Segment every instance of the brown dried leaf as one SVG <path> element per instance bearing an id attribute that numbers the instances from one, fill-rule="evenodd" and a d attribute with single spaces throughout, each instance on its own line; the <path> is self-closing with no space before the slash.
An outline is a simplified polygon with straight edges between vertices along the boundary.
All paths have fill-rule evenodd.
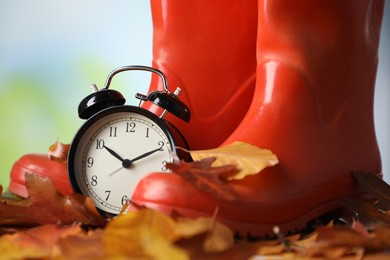
<path id="1" fill-rule="evenodd" d="M 190 238 L 186 239 L 182 239 L 176 242 L 177 245 L 186 250 L 190 256 L 190 259 L 215 260 L 223 260 L 227 259 L 232 260 L 253 259 L 249 257 L 255 256 L 258 246 L 256 243 L 242 242 L 244 243 L 237 243 L 225 251 L 216 253 L 206 253 L 203 249 L 205 237 L 208 235 L 203 234 Z"/>
<path id="2" fill-rule="evenodd" d="M 364 200 L 353 198 L 345 198 L 342 202 L 342 204 L 351 210 L 358 214 L 359 220 L 363 222 L 367 225 L 373 224 L 374 223 L 378 224 L 379 223 L 390 225 L 390 216 L 386 214 L 387 210 L 390 209 L 390 186 L 380 178 L 376 175 L 371 173 L 359 173 L 355 172 L 352 175 L 363 189 L 364 189 L 380 202 L 378 203 L 374 203 Z"/>
<path id="3" fill-rule="evenodd" d="M 319 256 L 330 258 L 342 257 L 348 254 L 358 254 L 362 251 L 354 251 L 357 247 L 364 251 L 375 252 L 382 251 L 386 249 L 387 243 L 380 237 L 373 233 L 368 236 L 362 236 L 361 233 L 350 228 L 346 227 L 335 227 L 333 228 L 318 228 L 318 238 L 316 242 L 311 245 L 305 250 L 305 254 L 310 257 Z M 388 237 L 385 234 L 384 238 Z"/>
<path id="4" fill-rule="evenodd" d="M 360 221 L 354 219 L 352 223 L 352 224 L 351 228 L 359 233 L 364 237 L 369 237 L 370 234 L 369 233 L 367 230 Z"/>
<path id="5" fill-rule="evenodd" d="M 390 224 L 390 216 L 388 216 L 380 211 L 378 205 L 364 200 L 352 198 L 345 198 L 342 202 L 343 205 L 358 214 L 359 220 L 368 224 L 375 223 Z"/>
<path id="6" fill-rule="evenodd" d="M 237 180 L 242 179 L 247 176 L 257 174 L 263 170 L 264 168 L 276 165 L 278 162 L 277 156 L 269 150 L 260 148 L 256 146 L 247 143 L 241 142 L 235 142 L 231 144 L 226 146 L 208 150 L 190 151 L 191 156 L 195 161 L 207 158 L 214 157 L 216 158 L 212 165 L 214 167 L 218 167 L 228 165 L 235 165 L 239 171 L 234 175 L 228 177 L 229 180 Z"/>
<path id="7" fill-rule="evenodd" d="M 29 194 L 28 198 L 16 201 L 8 198 L 0 197 L 0 225 L 34 225 L 55 223 L 70 224 L 76 222 L 80 222 L 86 224 L 101 226 L 105 225 L 106 221 L 97 211 L 91 198 L 86 198 L 79 194 L 74 194 L 67 196 L 63 196 L 56 188 L 49 178 L 42 178 L 34 174 L 26 174 L 26 187 Z"/>
<path id="8" fill-rule="evenodd" d="M 356 172 L 352 174 L 362 188 L 379 200 L 380 204 L 380 205 L 383 209 L 384 210 L 389 210 L 390 208 L 390 185 L 389 185 L 375 174 L 371 173 L 362 173 Z"/>
<path id="9" fill-rule="evenodd" d="M 232 175 L 236 173 L 237 171 L 236 167 L 232 165 L 228 165 L 217 167 L 211 167 L 211 165 L 215 160 L 215 158 L 207 158 L 201 160 L 188 163 L 187 162 L 171 163 L 167 163 L 167 168 L 173 171 L 173 173 L 177 174 L 185 179 L 190 183 L 200 190 L 208 193 L 219 199 L 232 201 L 236 199 L 235 195 L 232 188 L 224 181 L 222 179 Z"/>
<path id="10" fill-rule="evenodd" d="M 390 226 L 386 225 L 376 225 L 373 230 L 373 232 L 372 234 L 378 238 L 387 248 L 390 248 Z"/>
<path id="11" fill-rule="evenodd" d="M 70 144 L 64 144 L 58 141 L 57 139 L 57 142 L 50 146 L 48 150 L 48 156 L 50 160 L 65 164 L 67 163 L 67 159 L 69 150 L 70 148 Z"/>
<path id="12" fill-rule="evenodd" d="M 272 245 L 261 245 L 257 251 L 257 254 L 262 256 L 269 255 L 281 254 L 285 251 L 285 247 L 284 245 L 279 243 L 280 244 Z"/>

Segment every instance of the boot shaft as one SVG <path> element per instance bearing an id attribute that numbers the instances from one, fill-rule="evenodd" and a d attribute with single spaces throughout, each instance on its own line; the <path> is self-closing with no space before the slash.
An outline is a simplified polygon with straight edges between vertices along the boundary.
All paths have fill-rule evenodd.
<path id="1" fill-rule="evenodd" d="M 180 86 L 183 90 L 180 95 L 180 99 L 188 105 L 191 111 L 191 120 L 189 124 L 180 121 L 172 116 L 168 115 L 167 119 L 175 124 L 183 133 L 190 145 L 191 149 L 199 149 L 212 148 L 221 144 L 237 126 L 245 114 L 250 104 L 255 84 L 256 54 L 257 1 L 234 1 L 218 0 L 211 3 L 207 1 L 151 0 L 153 24 L 153 67 L 158 68 L 166 74 L 170 86 Z M 153 75 L 150 90 L 162 89 L 159 79 Z M 153 110 L 157 109 L 146 105 L 148 109 Z"/>
<path id="2" fill-rule="evenodd" d="M 281 61 L 302 71 L 314 92 L 316 92 L 323 119 L 327 121 L 331 121 L 336 119 L 340 110 L 355 86 L 359 84 L 364 75 L 373 71 L 377 65 L 377 58 L 384 2 L 380 0 L 365 0 L 351 1 L 347 0 L 309 1 L 264 0 L 259 2 L 257 50 L 257 62 L 261 64 L 268 59 Z"/>

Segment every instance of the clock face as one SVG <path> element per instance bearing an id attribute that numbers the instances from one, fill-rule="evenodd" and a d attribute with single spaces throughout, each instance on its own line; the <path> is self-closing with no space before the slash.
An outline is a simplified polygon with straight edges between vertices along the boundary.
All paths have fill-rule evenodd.
<path id="1" fill-rule="evenodd" d="M 69 156 L 69 174 L 73 188 L 77 191 L 93 198 L 97 208 L 109 213 L 117 214 L 130 198 L 139 180 L 151 172 L 167 172 L 166 163 L 173 161 L 172 153 L 173 140 L 159 118 L 147 111 L 140 112 L 138 108 L 129 106 L 122 106 L 104 110 L 87 121 L 79 131 L 72 143 Z"/>

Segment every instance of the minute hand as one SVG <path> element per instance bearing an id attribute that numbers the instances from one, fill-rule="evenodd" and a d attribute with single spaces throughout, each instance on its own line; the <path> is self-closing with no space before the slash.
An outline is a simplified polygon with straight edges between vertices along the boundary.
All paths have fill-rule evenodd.
<path id="1" fill-rule="evenodd" d="M 162 151 L 162 147 L 159 147 L 159 148 L 152 150 L 141 155 L 130 160 L 131 164 L 132 163 L 136 161 L 144 158 L 158 151 Z"/>

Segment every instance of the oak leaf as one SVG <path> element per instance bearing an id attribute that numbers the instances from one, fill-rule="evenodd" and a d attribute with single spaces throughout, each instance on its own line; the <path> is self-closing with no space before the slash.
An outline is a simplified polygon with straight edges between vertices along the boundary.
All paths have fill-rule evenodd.
<path id="1" fill-rule="evenodd" d="M 234 142 L 229 145 L 208 150 L 190 151 L 191 156 L 195 161 L 207 158 L 214 157 L 216 158 L 212 165 L 213 167 L 217 167 L 231 164 L 236 166 L 239 171 L 234 175 L 228 177 L 229 180 L 238 180 L 243 178 L 249 175 L 253 175 L 257 174 L 265 168 L 276 165 L 278 162 L 277 156 L 269 150 L 260 148 L 256 146 L 243 142 Z"/>
<path id="2" fill-rule="evenodd" d="M 43 178 L 35 174 L 26 174 L 26 186 L 29 196 L 28 198 L 15 200 L 2 196 L 0 199 L 0 224 L 5 225 L 35 225 L 56 223 L 71 224 L 75 222 L 79 222 L 90 225 L 104 226 L 106 221 L 96 210 L 93 200 L 85 197 L 80 194 L 75 193 L 68 196 L 63 196 L 56 188 L 49 178 Z"/>
<path id="3" fill-rule="evenodd" d="M 224 181 L 227 177 L 237 173 L 236 167 L 232 165 L 227 165 L 216 167 L 210 167 L 215 160 L 215 158 L 206 158 L 198 161 L 190 162 L 167 163 L 166 167 L 171 170 L 175 174 L 177 174 L 185 179 L 195 187 L 200 190 L 208 193 L 219 199 L 232 201 L 236 199 L 233 189 Z"/>

